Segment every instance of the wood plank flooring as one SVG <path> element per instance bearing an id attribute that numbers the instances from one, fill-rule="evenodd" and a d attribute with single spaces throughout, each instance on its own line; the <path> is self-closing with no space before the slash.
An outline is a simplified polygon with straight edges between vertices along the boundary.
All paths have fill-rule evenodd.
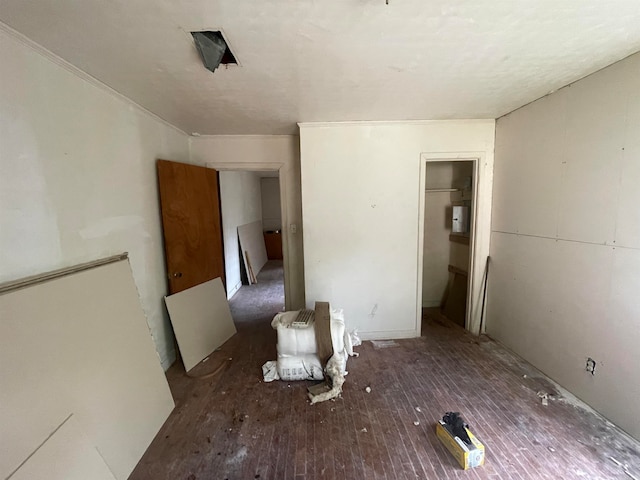
<path id="1" fill-rule="evenodd" d="M 269 322 L 283 304 L 276 293 L 274 302 L 265 306 L 264 299 L 274 298 L 275 284 L 281 277 L 280 263 L 270 261 L 258 277 L 259 284 L 242 288 L 231 303 L 239 333 L 198 369 L 206 370 L 225 365 L 217 376 L 203 380 L 186 377 L 179 362 L 169 370 L 168 377 L 177 406 L 129 479 L 135 480 L 270 479 L 310 480 L 315 479 L 625 479 L 640 478 L 640 444 L 560 390 L 534 368 L 486 337 L 474 338 L 432 310 L 426 312 L 421 339 L 397 340 L 395 346 L 377 349 L 370 341 L 357 348 L 361 357 L 349 359 L 347 379 L 341 399 L 311 406 L 306 399 L 307 382 L 276 382 L 264 384 L 260 365 L 276 358 L 276 335 Z M 463 472 L 435 435 L 435 422 L 447 411 L 460 411 L 487 450 L 485 466 Z M 545 407 L 537 394 L 540 390 L 553 395 Z"/>

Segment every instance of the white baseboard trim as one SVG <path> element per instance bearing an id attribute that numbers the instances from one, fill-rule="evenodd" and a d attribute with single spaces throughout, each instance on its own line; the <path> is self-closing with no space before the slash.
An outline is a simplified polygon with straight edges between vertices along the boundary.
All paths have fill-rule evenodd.
<path id="1" fill-rule="evenodd" d="M 419 332 L 416 332 L 416 330 L 404 330 L 402 331 L 373 331 L 369 332 L 363 331 L 358 331 L 358 335 L 363 341 L 370 340 L 386 340 L 401 339 L 414 338 L 419 337 Z"/>
<path id="2" fill-rule="evenodd" d="M 228 301 L 229 300 L 235 295 L 242 285 L 242 284 L 243 283 L 239 282 L 228 292 L 227 297 Z"/>

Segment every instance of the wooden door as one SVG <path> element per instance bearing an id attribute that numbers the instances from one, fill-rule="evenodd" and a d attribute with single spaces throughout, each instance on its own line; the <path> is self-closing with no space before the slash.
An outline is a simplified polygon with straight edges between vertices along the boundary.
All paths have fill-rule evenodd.
<path id="1" fill-rule="evenodd" d="M 217 171 L 213 169 L 163 160 L 158 160 L 157 165 L 164 237 L 164 243 L 170 294 L 176 293 L 220 276 L 225 285 L 224 260 Z"/>

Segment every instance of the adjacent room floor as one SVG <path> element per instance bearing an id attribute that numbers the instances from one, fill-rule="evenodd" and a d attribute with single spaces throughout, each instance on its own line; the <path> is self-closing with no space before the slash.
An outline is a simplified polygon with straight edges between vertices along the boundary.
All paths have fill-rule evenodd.
<path id="1" fill-rule="evenodd" d="M 534 368 L 486 337 L 474 338 L 432 310 L 425 312 L 422 338 L 396 341 L 394 345 L 376 349 L 370 341 L 357 348 L 361 357 L 351 358 L 342 398 L 313 406 L 306 399 L 307 382 L 276 382 L 264 384 L 260 367 L 265 361 L 276 359 L 276 335 L 269 325 L 273 315 L 283 308 L 283 297 L 276 290 L 282 281 L 281 262 L 269 262 L 258 277 L 259 284 L 241 288 L 230 304 L 239 333 L 194 371 L 203 379 L 187 377 L 179 361 L 166 373 L 177 405 L 130 478 L 134 480 L 259 479 L 424 479 L 471 478 L 534 479 L 583 478 L 587 479 L 640 478 L 640 445 L 550 382 Z M 463 472 L 435 436 L 434 424 L 447 411 L 460 411 L 487 449 L 485 466 Z M 550 394 L 547 407 L 543 405 L 537 392 Z"/>

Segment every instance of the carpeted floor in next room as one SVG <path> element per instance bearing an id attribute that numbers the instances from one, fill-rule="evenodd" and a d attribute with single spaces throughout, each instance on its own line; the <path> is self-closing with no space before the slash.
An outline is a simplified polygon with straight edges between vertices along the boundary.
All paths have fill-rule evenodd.
<path id="1" fill-rule="evenodd" d="M 640 479 L 640 445 L 621 431 L 560 390 L 535 369 L 488 338 L 470 336 L 433 310 L 425 311 L 422 338 L 396 341 L 394 346 L 376 349 L 370 341 L 355 349 L 362 355 L 350 359 L 343 395 L 340 399 L 313 406 L 307 402 L 306 389 L 310 382 L 275 382 L 264 384 L 260 367 L 266 360 L 276 360 L 276 333 L 270 326 L 271 317 L 283 308 L 281 262 L 269 262 L 259 275 L 257 285 L 243 286 L 230 302 L 238 333 L 199 368 L 203 374 L 222 365 L 220 373 L 210 379 L 187 378 L 179 361 L 166 372 L 177 406 L 132 474 L 130 480 L 289 479 L 452 479 L 456 478 L 493 479 Z M 447 411 L 460 411 L 487 449 L 485 466 L 463 472 L 435 436 L 434 424 Z M 551 393 L 548 406 L 543 406 L 537 392 Z"/>

